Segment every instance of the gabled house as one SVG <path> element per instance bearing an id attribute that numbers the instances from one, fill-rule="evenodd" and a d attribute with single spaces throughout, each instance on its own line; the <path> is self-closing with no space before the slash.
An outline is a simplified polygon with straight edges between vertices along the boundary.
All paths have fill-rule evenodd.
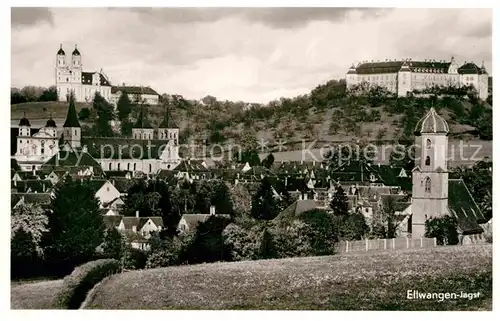
<path id="1" fill-rule="evenodd" d="M 199 224 L 206 221 L 212 216 L 224 217 L 229 219 L 232 216 L 228 214 L 215 214 L 215 207 L 211 205 L 209 214 L 183 214 L 177 226 L 178 231 L 182 234 L 196 229 Z"/>

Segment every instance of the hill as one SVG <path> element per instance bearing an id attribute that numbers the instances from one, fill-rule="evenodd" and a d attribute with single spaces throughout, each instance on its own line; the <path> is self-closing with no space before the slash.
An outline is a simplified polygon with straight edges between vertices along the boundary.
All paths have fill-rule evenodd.
<path id="1" fill-rule="evenodd" d="M 332 256 L 193 265 L 127 272 L 111 276 L 95 288 L 86 308 L 95 309 L 239 309 L 328 310 L 492 310 L 492 245 L 472 245 L 468 246 L 452 246 L 398 251 L 350 253 Z M 414 290 L 423 293 L 480 293 L 479 298 L 471 299 L 441 300 L 407 299 L 407 290 Z"/>
<path id="2" fill-rule="evenodd" d="M 448 122 L 454 137 L 492 140 L 492 108 L 488 103 L 481 101 L 464 89 L 437 89 L 420 97 L 395 97 L 379 86 L 354 93 L 346 91 L 344 81 L 331 80 L 325 84 L 320 85 L 306 95 L 290 98 L 282 98 L 263 105 L 255 105 L 247 111 L 243 109 L 248 105 L 242 102 L 218 101 L 213 96 L 207 104 L 187 100 L 177 95 L 163 95 L 163 100 L 170 104 L 173 116 L 181 130 L 182 141 L 197 140 L 206 140 L 211 144 L 240 142 L 245 132 L 253 132 L 258 139 L 265 139 L 272 145 L 279 141 L 300 141 L 304 140 L 343 141 L 359 138 L 374 141 L 387 141 L 411 139 L 415 124 L 430 106 L 434 106 Z M 62 118 L 66 116 L 67 104 L 60 102 L 15 104 L 11 106 L 12 119 L 20 119 L 26 110 L 28 118 L 47 118 L 50 112 L 54 118 Z M 162 121 L 165 108 L 161 106 L 147 106 L 147 115 L 155 127 Z M 77 103 L 77 111 L 85 106 L 90 108 L 91 104 Z M 131 114 L 134 119 L 138 113 L 137 106 Z"/>

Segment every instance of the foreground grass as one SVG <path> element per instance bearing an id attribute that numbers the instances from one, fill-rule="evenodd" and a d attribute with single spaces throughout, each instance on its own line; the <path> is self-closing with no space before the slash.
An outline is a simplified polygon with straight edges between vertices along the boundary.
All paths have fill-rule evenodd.
<path id="1" fill-rule="evenodd" d="M 51 309 L 55 308 L 54 301 L 57 295 L 62 288 L 63 280 L 59 280 L 27 282 L 11 283 L 11 309 Z"/>
<path id="2" fill-rule="evenodd" d="M 492 245 L 475 246 L 443 247 L 392 252 L 352 253 L 334 256 L 194 265 L 129 272 L 112 276 L 97 287 L 86 308 L 98 309 L 257 309 L 308 310 L 326 309 L 337 310 L 491 310 L 492 284 Z M 480 292 L 480 297 L 472 300 L 464 299 L 439 301 L 435 300 L 408 300 L 406 294 L 409 289 L 424 292 Z"/>

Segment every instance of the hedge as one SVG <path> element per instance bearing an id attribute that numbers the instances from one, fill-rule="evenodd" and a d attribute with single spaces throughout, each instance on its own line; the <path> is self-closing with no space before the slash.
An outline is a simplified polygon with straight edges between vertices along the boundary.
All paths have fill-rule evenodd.
<path id="1" fill-rule="evenodd" d="M 119 272 L 121 268 L 120 262 L 114 259 L 101 259 L 86 263 L 74 269 L 74 271 L 63 280 L 63 286 L 61 291 L 56 298 L 56 306 L 61 309 L 78 309 L 83 301 L 84 301 L 88 292 L 98 283 L 107 276 Z"/>

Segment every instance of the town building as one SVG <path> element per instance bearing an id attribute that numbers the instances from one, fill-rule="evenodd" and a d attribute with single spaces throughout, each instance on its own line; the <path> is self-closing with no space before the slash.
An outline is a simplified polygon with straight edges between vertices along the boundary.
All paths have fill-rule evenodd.
<path id="1" fill-rule="evenodd" d="M 356 65 L 352 64 L 346 75 L 347 88 L 364 83 L 383 87 L 399 96 L 405 96 L 414 90 L 422 90 L 436 86 L 467 86 L 472 85 L 477 91 L 480 98 L 484 100 L 488 97 L 488 74 L 483 63 L 481 67 L 472 62 L 465 62 L 461 67 L 452 56 L 451 61 L 438 61 L 434 60 L 414 61 L 412 59 L 363 62 Z"/>
<path id="2" fill-rule="evenodd" d="M 89 72 L 83 71 L 83 65 L 82 56 L 76 45 L 70 56 L 67 56 L 61 45 L 56 55 L 55 82 L 59 101 L 69 101 L 69 94 L 73 92 L 76 102 L 91 102 L 97 92 L 108 101 L 112 99 L 111 84 L 107 76 L 102 72 L 93 71 Z"/>
<path id="3" fill-rule="evenodd" d="M 148 86 L 145 87 L 141 86 L 127 86 L 123 85 L 121 86 L 112 86 L 111 90 L 111 94 L 110 103 L 116 106 L 120 97 L 123 93 L 127 94 L 130 101 L 135 104 L 159 105 L 160 96 L 155 90 Z"/>

